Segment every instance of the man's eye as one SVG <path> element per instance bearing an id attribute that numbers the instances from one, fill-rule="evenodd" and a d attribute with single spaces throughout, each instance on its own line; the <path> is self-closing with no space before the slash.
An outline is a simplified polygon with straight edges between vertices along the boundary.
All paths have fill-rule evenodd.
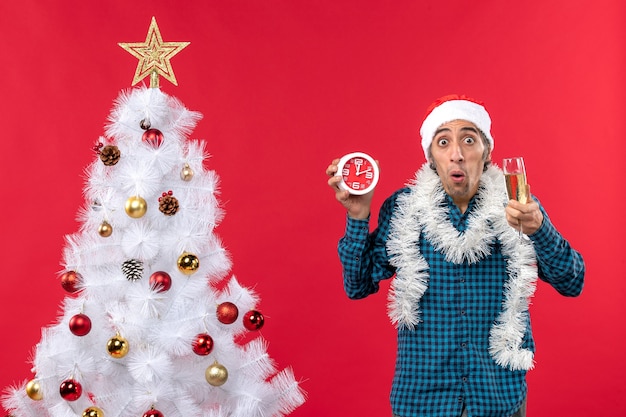
<path id="1" fill-rule="evenodd" d="M 448 140 L 444 138 L 439 138 L 437 142 L 439 146 L 444 146 L 448 144 Z"/>
<path id="2" fill-rule="evenodd" d="M 473 137 L 469 136 L 464 139 L 465 144 L 466 143 L 468 144 L 472 144 L 476 141 L 475 140 Z"/>

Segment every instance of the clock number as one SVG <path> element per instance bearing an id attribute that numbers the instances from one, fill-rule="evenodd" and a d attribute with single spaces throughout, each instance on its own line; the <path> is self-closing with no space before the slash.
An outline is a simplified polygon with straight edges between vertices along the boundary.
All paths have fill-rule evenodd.
<path id="1" fill-rule="evenodd" d="M 367 154 L 360 152 L 355 152 L 345 155 L 338 161 L 339 170 L 335 175 L 343 177 L 339 185 L 342 189 L 347 190 L 352 194 L 357 195 L 363 195 L 372 190 L 376 185 L 378 181 L 379 173 L 378 169 L 373 159 Z"/>

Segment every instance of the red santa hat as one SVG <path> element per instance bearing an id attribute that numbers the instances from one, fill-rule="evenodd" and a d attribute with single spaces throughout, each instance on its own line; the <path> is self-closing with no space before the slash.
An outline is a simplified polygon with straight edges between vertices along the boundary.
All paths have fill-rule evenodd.
<path id="1" fill-rule="evenodd" d="M 491 119 L 483 104 L 483 103 L 463 95 L 447 95 L 435 101 L 427 110 L 427 114 L 421 126 L 420 133 L 422 140 L 422 147 L 427 160 L 428 158 L 428 152 L 436 131 L 441 125 L 454 120 L 465 120 L 472 123 L 483 132 L 490 144 L 492 151 L 494 147 L 494 141 L 490 131 L 491 129 Z"/>

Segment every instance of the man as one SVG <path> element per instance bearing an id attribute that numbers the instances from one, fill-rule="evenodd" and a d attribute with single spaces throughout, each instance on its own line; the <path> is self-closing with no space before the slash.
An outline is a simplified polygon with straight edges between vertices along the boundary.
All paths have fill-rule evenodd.
<path id="1" fill-rule="evenodd" d="M 463 96 L 447 96 L 433 103 L 420 129 L 423 150 L 428 161 L 417 173 L 414 181 L 388 198 L 380 210 L 378 226 L 370 235 L 369 221 L 372 193 L 356 196 L 338 187 L 342 177 L 336 175 L 338 160 L 333 161 L 326 172 L 337 199 L 347 210 L 347 227 L 338 249 L 343 268 L 344 288 L 350 299 L 363 298 L 378 291 L 380 281 L 394 276 L 389 295 L 389 316 L 398 329 L 398 349 L 390 402 L 395 416 L 407 417 L 520 417 L 526 414 L 526 372 L 533 367 L 534 344 L 528 314 L 528 299 L 534 292 L 537 276 L 566 296 L 578 296 L 583 289 L 584 260 L 556 230 L 538 200 L 529 197 L 527 205 L 508 199 L 501 169 L 491 165 L 491 153 L 494 147 L 490 117 L 482 103 Z"/>

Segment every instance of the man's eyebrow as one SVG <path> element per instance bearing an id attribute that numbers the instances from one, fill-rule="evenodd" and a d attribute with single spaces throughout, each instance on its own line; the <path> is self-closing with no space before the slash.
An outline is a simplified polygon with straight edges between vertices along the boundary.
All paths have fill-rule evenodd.
<path id="1" fill-rule="evenodd" d="M 450 132 L 452 130 L 448 128 L 440 128 L 436 130 L 433 136 L 433 137 L 438 135 L 440 133 L 446 131 Z"/>
<path id="2" fill-rule="evenodd" d="M 464 131 L 470 131 L 478 135 L 479 133 L 477 129 L 471 126 L 465 126 L 467 127 L 463 127 L 459 130 Z M 440 133 L 445 131 L 449 132 L 452 130 L 449 128 L 443 127 L 445 128 L 440 128 L 436 130 L 433 136 L 433 137 L 438 135 Z"/>
<path id="3" fill-rule="evenodd" d="M 466 130 L 468 130 L 474 132 L 475 134 L 479 134 L 478 130 L 476 128 L 469 126 L 468 127 L 464 127 L 459 130 L 463 130 L 461 131 Z"/>

